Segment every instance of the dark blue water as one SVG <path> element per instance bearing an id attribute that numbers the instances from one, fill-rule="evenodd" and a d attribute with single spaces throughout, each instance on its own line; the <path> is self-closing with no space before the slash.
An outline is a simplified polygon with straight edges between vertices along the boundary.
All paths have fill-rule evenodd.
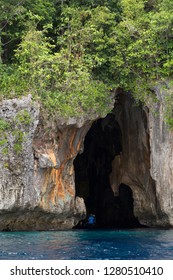
<path id="1" fill-rule="evenodd" d="M 0 232 L 0 259 L 7 259 L 20 260 L 25 259 L 29 260 L 33 259 L 72 260 L 117 260 L 152 259 L 156 260 L 163 259 L 169 259 L 173 260 L 173 230 L 161 230 L 140 229 L 136 230 L 122 230 L 88 231 L 78 230 L 50 232 Z"/>

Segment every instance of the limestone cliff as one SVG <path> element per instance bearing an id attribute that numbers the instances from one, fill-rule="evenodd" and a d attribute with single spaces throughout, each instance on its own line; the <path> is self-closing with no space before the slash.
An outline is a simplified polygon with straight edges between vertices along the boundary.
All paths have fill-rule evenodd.
<path id="1" fill-rule="evenodd" d="M 132 191 L 134 211 L 134 215 L 142 224 L 150 226 L 173 226 L 173 162 L 172 158 L 173 144 L 173 136 L 164 123 L 163 111 L 164 107 L 161 96 L 161 92 L 157 89 L 158 101 L 156 105 L 158 114 L 153 114 L 152 103 L 145 107 L 136 106 L 131 96 L 122 92 L 117 94 L 114 108 L 110 116 L 100 119 L 97 115 L 84 118 L 53 118 L 49 119 L 42 114 L 38 103 L 29 95 L 20 99 L 5 100 L 1 102 L 0 111 L 0 230 L 35 230 L 70 229 L 86 216 L 86 199 L 84 192 L 90 192 L 90 196 L 97 195 L 100 200 L 92 199 L 93 203 L 103 203 L 100 208 L 104 215 L 116 216 L 117 207 L 114 202 L 120 195 L 120 186 L 128 185 Z M 81 184 L 75 186 L 80 178 L 74 178 L 79 174 L 74 169 L 74 161 L 77 155 L 86 149 L 88 164 L 90 161 L 89 171 L 93 180 L 90 189 Z M 84 141 L 90 130 L 90 139 L 88 147 L 84 147 Z M 92 130 L 90 125 L 97 119 L 99 125 Z M 79 192 L 80 196 L 76 196 L 76 186 Z M 81 175 L 86 173 L 83 166 Z M 110 222 L 117 220 L 111 217 Z M 106 159 L 110 162 L 103 164 Z M 102 219 L 102 212 L 98 218 Z M 98 134 L 94 135 L 94 129 Z M 76 168 L 81 166 L 77 163 Z M 93 173 L 98 172 L 96 177 Z M 105 181 L 104 176 L 108 176 Z M 97 185 L 97 190 L 93 188 Z M 121 218 L 124 216 L 119 213 Z"/>
<path id="2" fill-rule="evenodd" d="M 41 117 L 39 105 L 32 101 L 32 97 L 28 96 L 20 99 L 15 99 L 3 101 L 0 108 L 1 131 L 0 160 L 0 230 L 5 230 L 9 228 L 12 230 L 28 230 L 65 229 L 73 227 L 79 220 L 85 217 L 86 210 L 83 199 L 75 196 L 75 191 L 73 161 L 76 155 L 82 147 L 84 137 L 90 126 L 90 120 L 70 118 L 67 120 L 61 119 L 48 121 Z"/>
<path id="3" fill-rule="evenodd" d="M 109 227 L 118 227 L 139 226 L 139 224 L 149 226 L 167 226 L 172 225 L 171 216 L 172 211 L 171 192 L 171 183 L 172 179 L 171 166 L 171 149 L 172 145 L 171 138 L 171 134 L 165 126 L 165 131 L 162 132 L 162 138 L 160 139 L 160 128 L 163 124 L 163 119 L 162 112 L 156 116 L 147 107 L 137 106 L 130 94 L 121 91 L 117 93 L 115 105 L 111 113 L 104 118 L 94 122 L 86 137 L 84 148 L 84 153 L 75 160 L 76 184 L 77 193 L 84 198 L 88 211 L 96 213 L 97 219 L 100 226 Z M 162 116 L 162 123 L 156 126 L 158 115 Z M 156 137 L 153 142 L 153 132 Z M 160 157 L 164 165 L 158 160 Z M 159 150 L 156 150 L 158 144 Z M 160 150 L 163 150 L 162 154 Z"/>
<path id="4" fill-rule="evenodd" d="M 165 157 L 163 162 L 167 162 L 166 155 L 162 156 L 166 152 L 167 156 L 170 156 L 171 148 L 170 137 L 166 137 L 170 134 L 161 120 L 161 127 L 158 123 L 158 117 L 154 117 L 147 107 L 142 108 L 141 106 L 137 106 L 129 94 L 124 94 L 122 93 L 118 95 L 118 101 L 113 111 L 116 120 L 119 124 L 122 132 L 122 154 L 115 156 L 115 157 L 112 163 L 112 172 L 110 175 L 110 182 L 115 195 L 119 195 L 119 188 L 120 184 L 126 184 L 132 189 L 134 202 L 134 214 L 139 220 L 141 224 L 152 226 L 160 225 L 165 226 L 170 224 L 167 214 L 163 206 L 171 199 L 165 196 L 171 191 L 166 181 L 171 179 L 172 174 L 170 168 L 169 169 L 158 160 L 161 157 Z M 166 140 L 170 145 L 165 146 L 161 139 L 159 139 L 160 133 L 163 133 Z M 157 169 L 157 175 L 153 176 L 153 168 Z M 165 131 L 159 132 L 162 125 L 165 127 Z M 169 208 L 168 212 L 171 213 L 171 205 L 170 203 Z M 158 144 L 160 149 L 155 150 Z M 163 154 L 159 151 L 163 149 Z M 155 135 L 155 139 L 153 139 L 153 134 Z M 165 176 L 168 179 L 165 181 Z"/>
<path id="5" fill-rule="evenodd" d="M 168 225 L 173 225 L 173 132 L 169 129 L 165 123 L 164 115 L 165 116 L 166 105 L 164 101 L 164 97 L 165 93 L 161 86 L 158 86 L 155 90 L 157 97 L 158 102 L 152 106 L 150 105 L 150 110 L 148 115 L 148 119 L 150 140 L 150 160 L 151 166 L 150 170 L 152 178 L 155 180 L 156 194 L 157 200 L 160 206 L 160 210 L 162 219 L 162 225 L 166 220 Z"/>

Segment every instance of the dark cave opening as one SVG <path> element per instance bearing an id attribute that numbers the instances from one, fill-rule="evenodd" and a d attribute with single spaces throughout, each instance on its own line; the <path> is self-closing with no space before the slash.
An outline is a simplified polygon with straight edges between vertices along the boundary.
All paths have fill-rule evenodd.
<path id="1" fill-rule="evenodd" d="M 115 156 L 122 154 L 122 137 L 121 130 L 118 123 L 115 119 L 114 114 L 108 114 L 106 118 L 95 121 L 85 137 L 84 146 L 84 150 L 82 154 L 78 154 L 74 162 L 75 174 L 76 195 L 84 198 L 87 211 L 87 216 L 91 213 L 95 214 L 97 223 L 97 227 L 102 228 L 134 227 L 139 224 L 133 213 L 133 197 L 132 190 L 127 186 L 122 183 L 119 187 L 119 195 L 115 197 L 110 185 L 109 176 L 112 170 L 112 162 Z"/>
<path id="2" fill-rule="evenodd" d="M 141 226 L 137 218 L 135 218 L 133 209 L 134 207 L 133 203 L 134 203 L 133 197 L 133 193 L 130 187 L 129 186 L 122 183 L 119 187 L 119 195 L 118 200 L 119 198 L 119 213 L 121 216 L 118 221 L 119 222 L 119 226 L 126 227 L 136 227 Z"/>

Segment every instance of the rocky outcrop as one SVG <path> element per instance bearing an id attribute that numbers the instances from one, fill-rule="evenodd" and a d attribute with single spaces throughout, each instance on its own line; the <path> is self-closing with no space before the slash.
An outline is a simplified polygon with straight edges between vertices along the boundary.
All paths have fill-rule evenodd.
<path id="1" fill-rule="evenodd" d="M 160 118 L 162 115 L 162 125 L 157 121 L 158 115 L 152 114 L 153 110 L 137 105 L 130 94 L 118 91 L 116 97 L 116 102 L 114 108 L 111 113 L 104 118 L 93 123 L 92 127 L 86 137 L 85 144 L 84 153 L 75 160 L 75 166 L 77 178 L 76 184 L 77 192 L 84 197 L 88 210 L 96 214 L 99 225 L 107 227 L 118 227 L 139 226 L 139 224 L 149 226 L 168 226 L 172 225 L 171 219 L 172 205 L 171 199 L 168 197 L 171 192 L 171 149 L 172 145 L 171 138 L 171 134 L 164 124 L 165 131 L 163 131 L 160 138 L 160 128 L 163 124 L 163 115 L 160 111 Z M 160 167 L 159 157 L 164 162 L 164 166 Z M 162 186 L 164 179 L 165 191 Z M 153 173 L 153 167 L 157 172 Z M 166 190 L 168 183 L 170 187 Z M 155 137 L 153 142 L 153 132 Z M 156 149 L 158 144 L 160 149 Z M 167 208 L 163 206 L 169 204 Z M 163 153 L 159 152 L 161 148 Z M 167 156 L 163 156 L 166 152 Z"/>
<path id="2" fill-rule="evenodd" d="M 0 108 L 1 141 L 0 150 L 1 157 L 0 164 L 0 230 L 5 230 L 10 228 L 12 230 L 29 230 L 66 229 L 71 228 L 80 220 L 85 217 L 86 210 L 83 199 L 75 196 L 75 187 L 74 178 L 73 161 L 76 155 L 82 148 L 84 138 L 91 124 L 91 120 L 70 118 L 67 120 L 61 118 L 48 121 L 41 116 L 39 105 L 32 101 L 32 97 L 28 96 L 19 100 L 15 99 L 3 101 Z"/>
<path id="3" fill-rule="evenodd" d="M 14 209 L 23 208 L 34 208 L 36 205 L 35 201 L 36 193 L 35 189 L 33 189 L 33 174 L 34 160 L 32 147 L 32 143 L 35 131 L 39 121 L 39 109 L 38 105 L 32 103 L 31 96 L 26 97 L 27 98 L 9 100 L 3 101 L 0 108 L 0 117 L 2 125 L 1 126 L 1 141 L 0 150 L 1 154 L 0 167 L 0 208 L 3 212 L 7 210 L 11 211 Z"/>
<path id="4" fill-rule="evenodd" d="M 152 178 L 150 174 L 150 156 L 149 135 L 147 117 L 147 111 L 144 111 L 140 106 L 135 106 L 134 101 L 129 94 L 120 93 L 117 98 L 118 100 L 113 112 L 116 120 L 120 126 L 122 134 L 122 154 L 115 156 L 115 157 L 112 163 L 112 172 L 110 175 L 110 182 L 115 195 L 115 196 L 119 196 L 119 186 L 122 184 L 128 185 L 133 191 L 134 207 L 134 214 L 139 220 L 141 224 L 150 225 L 156 225 L 158 221 L 159 210 L 156 195 L 155 181 Z"/>
<path id="5" fill-rule="evenodd" d="M 82 197 L 76 196 L 74 162 L 75 156 L 84 150 L 84 139 L 94 120 L 100 118 L 96 115 L 83 118 L 53 118 L 49 119 L 42 114 L 38 103 L 32 100 L 32 96 L 29 95 L 20 99 L 5 100 L 1 102 L 0 111 L 0 230 L 35 230 L 70 229 L 86 216 L 86 207 Z M 94 186 L 98 184 L 97 197 L 106 205 L 103 212 L 107 209 L 111 216 L 110 221 L 114 220 L 114 210 L 110 209 L 110 205 L 120 212 L 119 203 L 114 205 L 116 200 L 119 196 L 120 186 L 126 216 L 128 203 L 124 201 L 123 185 L 129 194 L 128 185 L 132 191 L 133 199 L 134 212 L 134 216 L 144 225 L 153 226 L 173 226 L 173 162 L 172 158 L 173 144 L 173 133 L 169 131 L 164 122 L 164 105 L 161 91 L 157 87 L 156 92 L 159 102 L 154 105 L 150 104 L 146 107 L 135 106 L 135 102 L 130 94 L 119 92 L 116 97 L 116 102 L 111 114 L 96 123 L 98 124 L 90 130 L 90 140 L 95 141 L 93 146 L 88 139 L 88 157 L 91 163 L 89 167 L 90 173 Z M 78 193 L 95 192 L 92 186 L 81 192 L 79 183 Z M 96 138 L 93 134 L 95 130 L 100 132 L 104 131 L 104 135 L 98 134 Z M 109 164 L 103 163 L 108 156 Z M 94 170 L 98 172 L 97 176 L 93 175 Z M 154 114 L 153 105 L 158 113 Z M 105 148 L 104 143 L 111 146 Z M 96 159 L 92 159 L 92 155 L 96 155 Z M 98 193 L 104 189 L 103 195 Z M 76 166 L 80 166 L 80 161 Z M 86 174 L 83 169 L 82 174 Z M 102 219 L 102 213 L 99 218 Z M 95 182 L 98 177 L 99 181 Z"/>
<path id="6" fill-rule="evenodd" d="M 34 181 L 33 185 L 37 192 L 38 196 L 38 206 L 49 214 L 56 214 L 58 223 L 54 226 L 49 224 L 49 228 L 72 228 L 77 222 L 85 217 L 86 212 L 85 205 L 82 198 L 75 197 L 75 188 L 74 173 L 73 160 L 82 148 L 84 138 L 90 126 L 90 121 L 72 119 L 72 118 L 65 122 L 62 118 L 57 120 L 49 122 L 41 119 L 37 127 L 33 141 L 34 157 Z"/>
<path id="7" fill-rule="evenodd" d="M 150 103 L 150 110 L 148 115 L 148 119 L 150 140 L 150 160 L 151 166 L 150 170 L 152 178 L 155 180 L 156 192 L 157 201 L 159 202 L 162 220 L 162 225 L 166 219 L 168 225 L 173 225 L 173 132 L 169 129 L 165 123 L 165 112 L 167 105 L 165 102 L 165 95 L 166 97 L 165 87 L 158 86 L 155 88 L 155 92 L 158 102 L 152 105 Z"/>
<path id="8" fill-rule="evenodd" d="M 172 185 L 173 180 L 172 173 L 173 168 L 172 161 L 172 151 L 173 147 L 172 132 L 169 131 L 165 124 L 163 114 L 163 102 L 157 102 L 157 114 L 153 114 L 153 108 L 151 108 L 136 106 L 134 101 L 129 94 L 122 93 L 117 96 L 118 101 L 113 111 L 113 113 L 121 128 L 122 134 L 122 153 L 114 158 L 112 165 L 112 172 L 110 175 L 110 182 L 115 195 L 115 196 L 119 196 L 119 188 L 120 184 L 126 184 L 132 189 L 134 202 L 134 215 L 137 217 L 141 224 L 149 226 L 168 226 L 173 225 L 172 217 L 173 213 L 172 194 L 173 190 Z M 149 106 L 153 105 L 151 102 Z"/>

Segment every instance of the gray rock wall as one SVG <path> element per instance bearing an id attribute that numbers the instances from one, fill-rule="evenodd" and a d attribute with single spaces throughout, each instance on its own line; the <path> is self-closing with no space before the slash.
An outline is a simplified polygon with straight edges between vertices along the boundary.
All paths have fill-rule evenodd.
<path id="1" fill-rule="evenodd" d="M 85 205 L 82 198 L 76 197 L 75 190 L 75 178 L 73 162 L 77 154 L 82 151 L 85 136 L 92 123 L 99 116 L 76 119 L 71 117 L 67 120 L 61 118 L 49 120 L 40 115 L 40 109 L 38 103 L 32 101 L 32 97 L 29 95 L 20 99 L 6 100 L 2 101 L 0 107 L 0 230 L 8 228 L 15 230 L 31 230 L 66 229 L 71 228 L 86 215 Z M 157 109 L 158 114 L 153 114 L 153 108 L 142 108 L 134 106 L 134 102 L 130 95 L 121 93 L 113 111 L 116 120 L 121 128 L 122 136 L 122 153 L 114 158 L 112 165 L 112 172 L 110 176 L 110 183 L 116 197 L 118 193 L 118 188 L 121 183 L 128 185 L 133 190 L 134 206 L 134 213 L 141 223 L 150 226 L 173 226 L 173 137 L 173 133 L 168 130 L 165 124 L 163 115 L 164 109 L 161 92 L 157 89 L 158 98 Z"/>
<path id="2" fill-rule="evenodd" d="M 115 195 L 118 195 L 119 189 L 119 185 L 122 183 L 129 185 L 133 192 L 134 204 L 134 213 L 141 223 L 142 224 L 150 226 L 173 226 L 173 137 L 173 133 L 169 131 L 164 121 L 164 113 L 163 92 L 161 93 L 157 87 L 156 91 L 157 97 L 160 101 L 156 104 L 150 102 L 147 107 L 141 108 L 143 107 L 136 106 L 134 101 L 130 95 L 122 93 L 118 96 L 118 101 L 113 112 L 121 128 L 122 136 L 123 151 L 121 155 L 116 156 L 112 164 L 112 172 L 110 176 L 111 185 Z"/>
<path id="3" fill-rule="evenodd" d="M 164 102 L 164 98 L 165 92 L 160 88 L 162 87 L 157 87 L 155 92 L 157 96 L 158 102 L 152 106 L 150 104 L 150 110 L 148 118 L 150 139 L 150 157 L 151 167 L 150 169 L 152 178 L 155 180 L 156 192 L 157 199 L 159 202 L 163 220 L 167 219 L 169 224 L 173 226 L 173 132 L 169 130 L 165 122 L 164 118 L 166 106 Z"/>
<path id="4" fill-rule="evenodd" d="M 32 144 L 36 127 L 37 127 L 39 120 L 39 105 L 33 103 L 30 96 L 20 99 L 7 100 L 3 101 L 0 107 L 0 115 L 1 123 L 3 122 L 7 127 L 5 130 L 1 129 L 0 138 L 1 136 L 0 155 L 0 213 L 6 211 L 11 211 L 14 209 L 34 208 L 37 204 L 38 197 L 35 189 L 34 188 L 33 177 L 34 165 L 34 161 Z"/>
<path id="5" fill-rule="evenodd" d="M 111 185 L 115 195 L 119 195 L 119 185 L 122 183 L 129 186 L 133 190 L 134 206 L 134 214 L 139 220 L 141 224 L 152 226 L 162 223 L 160 220 L 160 209 L 159 202 L 156 195 L 156 191 L 155 182 L 151 176 L 150 171 L 150 148 L 149 141 L 150 137 L 148 127 L 148 110 L 144 111 L 141 107 L 135 105 L 134 101 L 129 94 L 120 93 L 117 97 L 117 103 L 113 111 L 116 120 L 120 126 L 122 134 L 122 153 L 114 158 L 112 165 L 112 171 L 110 178 Z M 165 221 L 166 225 L 167 221 Z"/>
<path id="6" fill-rule="evenodd" d="M 43 119 L 40 114 L 40 109 L 38 104 L 32 101 L 31 95 L 18 99 L 6 100 L 1 103 L 0 110 L 0 210 L 0 230 L 4 230 L 8 228 L 12 230 L 32 230 L 63 229 L 72 228 L 79 220 L 85 217 L 86 210 L 83 199 L 75 196 L 75 190 L 73 161 L 76 155 L 82 148 L 84 138 L 90 126 L 90 121 L 80 118 L 81 119 L 70 118 L 67 120 L 62 119 L 54 120 Z"/>

